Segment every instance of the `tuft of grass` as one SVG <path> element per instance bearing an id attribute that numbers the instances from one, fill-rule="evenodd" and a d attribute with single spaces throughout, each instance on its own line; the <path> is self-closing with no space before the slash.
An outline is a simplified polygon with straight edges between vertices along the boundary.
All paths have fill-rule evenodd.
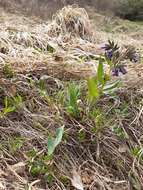
<path id="1" fill-rule="evenodd" d="M 80 109 L 78 104 L 78 100 L 80 100 L 80 90 L 79 86 L 73 83 L 71 83 L 68 85 L 67 92 L 67 96 L 65 102 L 66 108 L 68 113 L 74 117 L 77 118 L 80 116 Z"/>
<path id="2" fill-rule="evenodd" d="M 88 39 L 92 38 L 92 30 L 89 18 L 87 13 L 85 9 L 77 7 L 78 6 L 67 6 L 60 10 L 53 16 L 53 21 L 51 27 L 51 31 L 48 32 L 52 34 L 54 31 L 58 33 L 57 34 L 63 33 L 64 34 L 68 34 L 68 33 L 76 37 L 80 37 L 83 39 Z"/>
<path id="3" fill-rule="evenodd" d="M 9 149 L 11 153 L 16 153 L 19 149 L 20 151 L 20 147 L 21 149 L 24 144 L 25 140 L 25 139 L 21 137 L 13 137 L 15 138 L 11 138 L 9 141 Z"/>
<path id="4" fill-rule="evenodd" d="M 6 78 L 13 78 L 15 74 L 14 70 L 13 69 L 10 64 L 5 64 L 3 67 L 3 74 L 4 74 Z"/>
<path id="5" fill-rule="evenodd" d="M 23 105 L 23 101 L 21 96 L 20 95 L 16 95 L 18 96 L 10 97 L 10 98 L 6 96 L 4 99 L 4 107 L 3 108 L 0 112 L 0 117 L 3 117 L 10 113 L 12 113 L 16 111 L 18 109 Z"/>

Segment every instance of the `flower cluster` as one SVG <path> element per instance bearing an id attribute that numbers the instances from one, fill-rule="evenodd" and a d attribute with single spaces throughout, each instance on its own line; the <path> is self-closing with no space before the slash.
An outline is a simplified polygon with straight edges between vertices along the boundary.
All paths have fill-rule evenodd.
<path id="1" fill-rule="evenodd" d="M 112 58 L 117 58 L 117 60 L 120 55 L 119 50 L 119 49 L 118 45 L 113 42 L 115 41 L 110 41 L 109 39 L 108 44 L 106 44 L 101 48 L 105 50 L 105 56 L 108 60 L 112 61 L 114 59 Z M 113 76 L 119 76 L 120 73 L 124 75 L 124 74 L 128 73 L 127 72 L 124 65 L 114 65 L 114 68 L 112 70 Z"/>

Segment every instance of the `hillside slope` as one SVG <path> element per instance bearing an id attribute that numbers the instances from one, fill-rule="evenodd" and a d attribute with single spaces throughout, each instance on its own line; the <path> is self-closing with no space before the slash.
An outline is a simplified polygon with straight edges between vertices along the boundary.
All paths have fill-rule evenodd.
<path id="1" fill-rule="evenodd" d="M 89 13 L 91 20 L 89 18 L 85 10 L 75 7 L 66 7 L 59 12 L 54 16 L 52 21 L 44 21 L 38 17 L 25 16 L 20 13 L 8 13 L 1 9 L 0 14 L 0 96 L 0 189 L 8 190 L 71 190 L 75 189 L 104 190 L 129 190 L 134 189 L 141 190 L 143 186 L 143 127 L 143 41 L 142 37 L 143 23 L 135 23 L 105 16 L 95 13 L 94 11 Z M 111 82 L 115 80 L 121 80 L 123 84 L 110 94 L 101 94 L 96 100 L 92 101 L 89 100 L 90 90 L 93 96 L 97 94 L 96 88 L 92 90 L 87 84 L 87 80 L 97 74 L 99 61 L 105 54 L 102 45 L 108 42 L 108 39 L 114 40 L 120 47 L 122 58 L 121 62 L 126 65 L 127 75 L 109 76 Z M 139 55 L 137 63 L 133 63 L 127 56 L 124 56 L 128 46 L 133 46 Z M 104 65 L 105 76 L 109 75 L 110 68 L 108 64 Z M 53 149 L 54 143 L 56 144 L 54 151 Z"/>

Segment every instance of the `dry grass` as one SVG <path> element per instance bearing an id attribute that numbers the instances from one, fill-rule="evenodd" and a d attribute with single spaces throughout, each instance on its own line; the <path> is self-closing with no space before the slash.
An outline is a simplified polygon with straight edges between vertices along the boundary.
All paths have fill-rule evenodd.
<path id="1" fill-rule="evenodd" d="M 66 34 L 68 34 L 67 33 L 74 36 L 75 37 L 79 37 L 86 40 L 92 37 L 92 30 L 89 18 L 87 12 L 83 9 L 75 6 L 68 6 L 66 7 L 65 7 L 61 10 L 55 15 L 54 15 L 52 23 L 53 28 L 55 28 L 56 32 L 58 27 L 59 29 L 58 33 L 61 35 Z"/>
<path id="2" fill-rule="evenodd" d="M 4 103 L 5 97 L 13 99 L 19 94 L 22 98 L 18 103 L 15 111 L 0 117 L 0 189 L 8 190 L 17 189 L 39 190 L 46 189 L 55 190 L 74 189 L 71 182 L 74 175 L 80 175 L 85 188 L 91 190 L 101 189 L 106 190 L 123 189 L 127 190 L 134 189 L 136 185 L 138 189 L 142 189 L 143 183 L 142 148 L 143 138 L 142 140 L 143 131 L 142 127 L 143 123 L 143 88 L 142 64 L 134 65 L 130 63 L 128 66 L 128 73 L 123 79 L 125 87 L 120 88 L 115 97 L 104 97 L 93 106 L 95 112 L 100 112 L 96 115 L 91 115 L 90 107 L 86 101 L 86 87 L 84 79 L 96 73 L 99 55 L 103 53 L 98 44 L 104 41 L 105 35 L 100 40 L 95 38 L 100 35 L 96 32 L 93 40 L 90 21 L 87 14 L 84 9 L 69 7 L 65 7 L 54 16 L 52 22 L 43 23 L 35 18 L 24 17 L 21 15 L 9 14 L 4 12 L 1 18 L 0 41 L 0 73 L 1 77 L 0 82 L 0 107 L 1 113 L 5 105 Z M 66 97 L 67 87 L 71 80 L 76 82 L 82 90 L 81 102 L 82 116 L 80 119 L 75 119 L 68 114 L 64 104 L 62 102 L 62 92 Z M 54 132 L 56 128 L 65 125 L 65 135 L 62 142 L 57 148 L 52 161 L 42 159 L 47 154 L 47 142 L 48 134 Z M 38 166 L 42 164 L 48 168 L 48 172 L 44 173 L 39 172 L 36 176 L 32 175 L 31 169 L 32 164 Z M 37 82 L 44 77 L 45 89 L 41 89 Z M 29 156 L 29 151 L 35 150 L 34 156 Z M 94 60 L 89 57 L 94 56 Z M 81 57 L 87 58 L 89 59 L 81 59 Z M 43 92 L 46 88 L 47 93 Z M 76 169 L 77 173 L 72 171 Z M 92 37 L 91 41 L 87 40 Z"/>

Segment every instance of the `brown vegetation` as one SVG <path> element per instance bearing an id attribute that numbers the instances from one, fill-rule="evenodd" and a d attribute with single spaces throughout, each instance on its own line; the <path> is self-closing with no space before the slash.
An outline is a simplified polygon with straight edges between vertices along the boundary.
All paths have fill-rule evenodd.
<path id="1" fill-rule="evenodd" d="M 137 188 L 141 190 L 143 185 L 143 158 L 142 147 L 143 141 L 142 137 L 143 133 L 143 95 L 142 91 L 143 83 L 143 68 L 142 64 L 134 64 L 126 60 L 122 60 L 126 63 L 128 74 L 123 77 L 123 85 L 117 89 L 115 94 L 109 95 L 102 95 L 96 102 L 89 102 L 87 96 L 87 87 L 85 79 L 96 75 L 100 55 L 103 56 L 105 52 L 98 46 L 112 36 L 115 41 L 119 41 L 121 49 L 125 50 L 125 45 L 129 44 L 139 48 L 141 54 L 143 42 L 140 38 L 135 39 L 131 36 L 136 32 L 128 28 L 129 23 L 124 27 L 128 30 L 127 34 L 122 31 L 122 20 L 111 20 L 97 14 L 91 23 L 85 10 L 77 7 L 65 7 L 54 15 L 51 21 L 44 21 L 36 17 L 28 17 L 24 16 L 20 13 L 14 14 L 1 12 L 0 43 L 0 129 L 0 189 L 9 190 L 22 190 L 26 189 L 31 190 L 39 190 L 43 189 L 58 190 L 72 190 L 78 185 L 81 190 L 83 185 L 85 189 L 94 190 L 98 189 L 105 190 L 128 190 Z M 47 142 L 49 138 L 54 135 L 55 130 L 64 125 L 64 134 L 62 142 L 56 149 L 52 157 L 48 157 Z M 80 94 L 73 98 L 76 99 L 75 105 L 78 106 L 79 115 L 76 117 L 71 114 L 71 109 L 70 95 L 78 88 L 80 89 Z M 104 32 L 109 23 L 115 28 L 111 33 Z M 68 91 L 71 84 L 73 84 L 72 92 Z M 96 20 L 100 16 L 103 23 Z M 137 32 L 142 33 L 142 26 Z M 107 71 L 109 66 L 105 65 L 105 71 Z M 119 79 L 118 76 L 112 79 Z"/>

